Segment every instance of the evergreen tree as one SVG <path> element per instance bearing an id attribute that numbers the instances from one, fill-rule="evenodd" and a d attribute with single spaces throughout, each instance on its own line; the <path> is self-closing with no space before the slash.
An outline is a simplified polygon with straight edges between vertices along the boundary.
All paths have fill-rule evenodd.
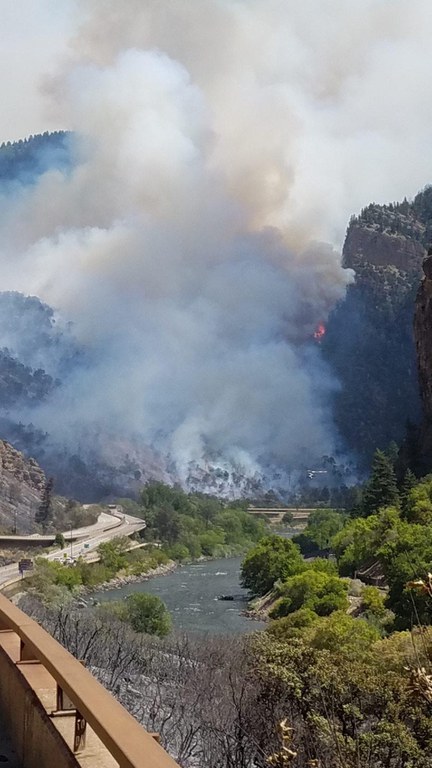
<path id="1" fill-rule="evenodd" d="M 415 485 L 417 481 L 415 476 L 413 472 L 408 468 L 405 474 L 402 482 L 400 488 L 400 496 L 401 514 L 403 518 L 407 519 L 409 515 L 411 504 L 410 492 Z"/>
<path id="2" fill-rule="evenodd" d="M 42 524 L 43 529 L 45 529 L 49 518 L 50 518 L 52 510 L 52 499 L 53 487 L 54 483 L 53 478 L 49 478 L 46 483 L 41 502 L 35 515 L 35 519 L 36 523 Z"/>
<path id="3" fill-rule="evenodd" d="M 394 470 L 390 460 L 383 451 L 376 450 L 374 456 L 372 464 L 372 473 L 363 493 L 361 506 L 362 514 L 366 517 L 377 513 L 379 509 L 388 506 L 397 505 L 399 501 L 399 497 Z"/>

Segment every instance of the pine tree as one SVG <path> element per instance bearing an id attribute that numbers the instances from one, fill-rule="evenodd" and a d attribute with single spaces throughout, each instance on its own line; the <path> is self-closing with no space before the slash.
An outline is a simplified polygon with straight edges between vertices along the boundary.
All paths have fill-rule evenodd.
<path id="1" fill-rule="evenodd" d="M 405 473 L 403 480 L 400 486 L 400 494 L 401 514 L 403 518 L 407 519 L 409 515 L 410 509 L 410 502 L 411 504 L 410 495 L 411 489 L 417 484 L 417 480 L 413 472 L 409 468 Z"/>
<path id="2" fill-rule="evenodd" d="M 399 502 L 399 496 L 397 487 L 395 474 L 390 459 L 381 450 L 376 450 L 372 464 L 372 470 L 370 479 L 366 485 L 363 495 L 361 507 L 362 507 L 362 513 L 364 517 L 377 513 L 379 509 L 388 506 L 397 505 Z"/>
<path id="3" fill-rule="evenodd" d="M 41 502 L 35 515 L 35 522 L 42 524 L 43 529 L 45 529 L 48 520 L 51 515 L 52 509 L 52 495 L 54 482 L 52 477 L 46 483 Z"/>

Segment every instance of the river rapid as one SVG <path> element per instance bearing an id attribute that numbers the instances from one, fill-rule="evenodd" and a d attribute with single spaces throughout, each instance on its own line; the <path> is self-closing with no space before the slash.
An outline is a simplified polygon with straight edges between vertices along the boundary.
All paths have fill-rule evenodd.
<path id="1" fill-rule="evenodd" d="M 146 581 L 130 584 L 118 589 L 94 593 L 93 597 L 100 602 L 123 599 L 134 592 L 145 592 L 161 597 L 171 614 L 174 627 L 188 632 L 204 634 L 235 634 L 252 632 L 265 627 L 264 623 L 249 619 L 242 615 L 242 611 L 246 608 L 248 592 L 240 587 L 240 570 L 241 558 L 229 558 L 209 561 L 183 566 L 166 575 L 158 576 Z M 223 601 L 216 599 L 221 595 L 233 595 L 236 599 L 232 601 Z"/>

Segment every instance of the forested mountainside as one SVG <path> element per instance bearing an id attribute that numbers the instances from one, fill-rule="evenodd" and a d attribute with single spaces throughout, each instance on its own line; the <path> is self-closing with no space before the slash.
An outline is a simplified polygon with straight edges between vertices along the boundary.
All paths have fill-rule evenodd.
<path id="1" fill-rule="evenodd" d="M 335 396 L 333 405 L 335 422 L 346 446 L 353 452 L 364 467 L 368 467 L 375 447 L 385 448 L 393 440 L 399 443 L 404 437 L 407 420 L 418 422 L 420 418 L 420 405 L 413 328 L 415 298 L 422 275 L 421 263 L 432 240 L 432 187 L 427 187 L 411 201 L 386 205 L 371 204 L 350 221 L 343 250 L 343 264 L 356 270 L 356 280 L 348 289 L 346 299 L 336 307 L 329 319 L 327 332 L 322 342 L 322 352 L 340 382 L 340 389 Z"/>
<path id="2" fill-rule="evenodd" d="M 51 133 L 47 132 L 14 142 L 9 141 L 0 145 L 0 185 L 14 183 L 29 184 L 39 176 L 49 170 L 57 168 L 64 171 L 71 167 L 72 157 L 71 148 L 72 136 L 69 132 L 60 131 Z"/>

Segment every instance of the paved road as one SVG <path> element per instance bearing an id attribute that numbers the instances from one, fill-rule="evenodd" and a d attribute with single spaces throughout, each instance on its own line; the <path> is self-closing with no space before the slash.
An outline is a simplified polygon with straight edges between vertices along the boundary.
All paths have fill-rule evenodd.
<path id="1" fill-rule="evenodd" d="M 63 550 L 59 548 L 41 556 L 51 560 L 62 561 L 66 558 L 72 558 L 82 557 L 86 559 L 92 559 L 99 544 L 107 541 L 118 536 L 130 536 L 134 533 L 146 527 L 146 523 L 141 519 L 123 513 L 119 507 L 110 513 L 101 513 L 96 524 L 72 531 L 72 538 L 81 540 L 69 542 L 70 531 L 64 533 L 66 541 L 66 546 Z M 17 563 L 0 568 L 0 585 L 20 577 Z"/>

